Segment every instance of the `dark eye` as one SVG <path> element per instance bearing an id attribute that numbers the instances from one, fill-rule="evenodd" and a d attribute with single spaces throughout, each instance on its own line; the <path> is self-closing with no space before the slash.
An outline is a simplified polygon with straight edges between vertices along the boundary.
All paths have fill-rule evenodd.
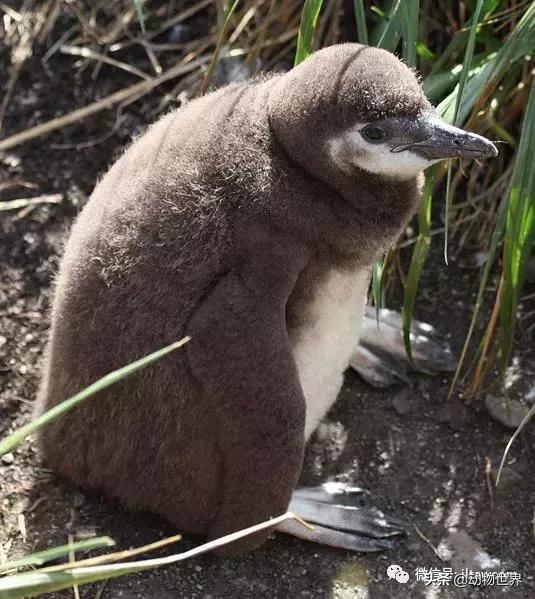
<path id="1" fill-rule="evenodd" d="M 376 125 L 367 125 L 361 130 L 361 134 L 364 138 L 366 140 L 372 143 L 376 143 L 384 141 L 386 139 L 387 135 L 384 129 Z"/>

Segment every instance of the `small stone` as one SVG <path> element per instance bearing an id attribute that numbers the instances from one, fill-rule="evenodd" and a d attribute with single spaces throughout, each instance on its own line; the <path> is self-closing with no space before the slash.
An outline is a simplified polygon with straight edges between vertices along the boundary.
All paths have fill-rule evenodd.
<path id="1" fill-rule="evenodd" d="M 9 452 L 11 453 L 7 453 L 3 456 L 2 457 L 2 462 L 8 465 L 12 464 L 14 461 L 14 457 L 13 453 Z"/>
<path id="2" fill-rule="evenodd" d="M 0 347 L 3 347 L 7 342 L 7 338 L 4 336 L 0 335 Z"/>
<path id="3" fill-rule="evenodd" d="M 176 44 L 185 43 L 191 40 L 194 34 L 192 30 L 189 26 L 179 23 L 169 29 L 167 36 L 167 42 L 170 44 Z"/>
<path id="4" fill-rule="evenodd" d="M 526 406 L 522 405 L 519 401 L 512 399 L 507 402 L 503 398 L 489 395 L 485 399 L 485 406 L 491 417 L 495 420 L 512 429 L 516 429 L 527 415 L 529 410 Z"/>
<path id="5" fill-rule="evenodd" d="M 20 167 L 21 159 L 18 155 L 12 154 L 3 154 L 3 152 L 1 156 L 0 154 L 0 159 L 2 163 L 11 168 L 17 168 L 19 165 Z"/>
<path id="6" fill-rule="evenodd" d="M 408 389 L 403 389 L 402 391 L 395 395 L 392 400 L 392 404 L 394 408 L 398 415 L 403 416 L 407 414 L 411 411 L 412 407 L 410 402 L 408 398 L 409 397 L 409 393 Z"/>

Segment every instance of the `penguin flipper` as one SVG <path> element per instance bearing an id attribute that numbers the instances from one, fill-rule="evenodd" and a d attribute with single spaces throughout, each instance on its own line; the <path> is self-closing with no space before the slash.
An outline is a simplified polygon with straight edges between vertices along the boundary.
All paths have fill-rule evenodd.
<path id="1" fill-rule="evenodd" d="M 406 535 L 408 524 L 402 520 L 384 513 L 370 503 L 370 494 L 365 490 L 340 483 L 326 483 L 318 487 L 296 489 L 293 495 L 289 510 L 313 525 L 313 530 L 307 529 L 292 521 L 284 522 L 276 529 L 302 539 L 345 549 L 364 552 L 385 550 L 395 546 L 391 538 Z"/>
<path id="2" fill-rule="evenodd" d="M 217 538 L 280 515 L 286 511 L 301 470 L 305 443 L 304 430 L 306 407 L 292 356 L 289 340 L 279 308 L 277 281 L 251 281 L 252 274 L 232 271 L 217 282 L 192 319 L 189 328 L 188 359 L 193 375 L 200 386 L 201 393 L 212 406 L 217 427 L 217 443 L 222 459 L 219 506 L 214 506 L 214 519 L 208 531 L 209 539 Z M 227 555 L 251 549 L 263 542 L 269 534 L 267 530 L 221 548 L 217 554 Z M 247 289 L 244 282 L 254 283 Z M 279 266 L 281 260 L 272 263 Z"/>

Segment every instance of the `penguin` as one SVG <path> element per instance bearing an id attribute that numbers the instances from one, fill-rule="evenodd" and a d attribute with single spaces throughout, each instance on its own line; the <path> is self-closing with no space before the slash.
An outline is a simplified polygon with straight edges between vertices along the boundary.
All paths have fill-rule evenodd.
<path id="1" fill-rule="evenodd" d="M 343 508 L 363 491 L 329 484 L 318 489 L 295 491 L 302 465 L 305 444 L 335 400 L 359 336 L 372 264 L 397 238 L 421 202 L 422 170 L 445 158 L 484 158 L 496 155 L 496 147 L 487 139 L 441 122 L 423 93 L 415 73 L 389 52 L 355 43 L 323 48 L 286 74 L 274 74 L 230 85 L 192 101 L 156 122 L 124 152 L 99 183 L 75 222 L 65 248 L 55 287 L 51 329 L 36 413 L 46 411 L 108 373 L 188 334 L 192 339 L 182 349 L 92 398 L 41 431 L 40 444 L 46 463 L 78 485 L 119 501 L 125 508 L 158 513 L 183 532 L 214 539 L 284 513 L 289 506 L 319 525 L 309 539 L 364 550 L 375 550 L 403 529 L 395 518 L 385 518 L 374 507 Z M 267 539 L 266 531 L 219 550 L 222 554 L 252 549 Z"/>

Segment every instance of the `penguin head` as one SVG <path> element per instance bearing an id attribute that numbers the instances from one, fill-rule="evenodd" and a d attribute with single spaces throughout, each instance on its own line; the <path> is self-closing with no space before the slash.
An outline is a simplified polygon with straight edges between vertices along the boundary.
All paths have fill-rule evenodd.
<path id="1" fill-rule="evenodd" d="M 353 178 L 368 173 L 396 180 L 407 180 L 415 177 L 431 164 L 447 158 L 483 158 L 497 155 L 495 145 L 483 137 L 451 126 L 440 119 L 424 95 L 414 72 L 392 54 L 384 50 L 356 44 L 342 44 L 319 50 L 298 66 L 276 80 L 268 102 L 268 111 L 271 128 L 275 136 L 292 158 L 319 177 L 331 179 L 338 173 Z"/>

